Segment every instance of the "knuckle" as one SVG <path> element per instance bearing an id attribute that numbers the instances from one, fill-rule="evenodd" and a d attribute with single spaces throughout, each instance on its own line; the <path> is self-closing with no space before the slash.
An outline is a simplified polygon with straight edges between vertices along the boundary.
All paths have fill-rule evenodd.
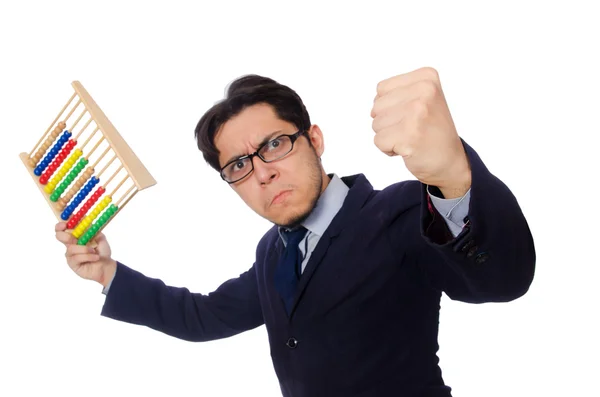
<path id="1" fill-rule="evenodd" d="M 423 98 L 430 99 L 436 96 L 438 92 L 438 87 L 435 82 L 434 82 L 430 80 L 424 80 L 420 82 L 419 90 Z"/>
<path id="2" fill-rule="evenodd" d="M 439 81 L 439 74 L 437 70 L 435 68 L 427 66 L 422 68 L 422 72 L 427 79 L 430 80 L 435 81 Z"/>

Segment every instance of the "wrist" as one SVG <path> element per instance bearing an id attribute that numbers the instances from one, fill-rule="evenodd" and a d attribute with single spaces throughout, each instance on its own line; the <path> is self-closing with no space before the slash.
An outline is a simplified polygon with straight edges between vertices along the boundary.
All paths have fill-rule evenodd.
<path id="1" fill-rule="evenodd" d="M 103 269 L 102 279 L 98 282 L 105 288 L 107 288 L 111 283 L 115 275 L 117 267 L 117 263 L 114 259 L 110 259 Z"/>
<path id="2" fill-rule="evenodd" d="M 447 177 L 442 179 L 440 183 L 436 185 L 443 195 L 445 199 L 450 199 L 462 197 L 467 193 L 471 186 L 472 180 L 472 174 L 467 156 L 465 154 L 461 161 L 454 162 L 455 166 L 450 169 Z"/>

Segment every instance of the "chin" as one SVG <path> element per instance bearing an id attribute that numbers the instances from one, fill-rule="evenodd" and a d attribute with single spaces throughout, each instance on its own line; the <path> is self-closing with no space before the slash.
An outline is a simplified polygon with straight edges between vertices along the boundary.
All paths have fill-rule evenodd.
<path id="1" fill-rule="evenodd" d="M 275 224 L 282 227 L 291 229 L 297 226 L 298 226 L 307 219 L 310 214 L 310 211 L 303 214 L 295 215 L 282 220 L 279 222 L 275 222 Z"/>
<path id="2" fill-rule="evenodd" d="M 302 209 L 294 208 L 289 208 L 287 212 L 280 217 L 274 223 L 279 226 L 287 228 L 292 228 L 298 226 L 306 220 L 310 215 L 313 211 L 316 206 L 319 197 L 318 193 L 314 198 L 309 201 Z"/>

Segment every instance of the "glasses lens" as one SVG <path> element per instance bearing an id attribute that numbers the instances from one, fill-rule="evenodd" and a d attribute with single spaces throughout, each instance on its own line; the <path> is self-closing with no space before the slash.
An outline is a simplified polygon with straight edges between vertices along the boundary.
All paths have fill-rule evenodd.
<path id="1" fill-rule="evenodd" d="M 291 151 L 292 147 L 292 142 L 289 136 L 282 136 L 277 138 L 270 141 L 260 149 L 260 155 L 267 161 L 272 161 L 282 157 Z"/>
<path id="2" fill-rule="evenodd" d="M 245 158 L 234 161 L 225 167 L 222 172 L 223 172 L 224 179 L 230 182 L 242 178 L 252 170 L 252 164 L 250 158 Z"/>

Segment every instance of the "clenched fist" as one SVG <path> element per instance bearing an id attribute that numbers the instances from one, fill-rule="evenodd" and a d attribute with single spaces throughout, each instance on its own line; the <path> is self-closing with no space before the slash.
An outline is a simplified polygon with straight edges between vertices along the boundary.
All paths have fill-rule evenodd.
<path id="1" fill-rule="evenodd" d="M 439 187 L 446 199 L 463 196 L 468 190 L 471 183 L 471 173 L 468 159 L 452 118 L 444 96 L 438 74 L 435 69 L 427 67 L 381 81 L 377 87 L 377 92 L 371 113 L 373 120 L 372 126 L 375 133 L 374 143 L 381 151 L 391 156 L 398 155 L 402 157 L 408 170 L 423 184 Z"/>

